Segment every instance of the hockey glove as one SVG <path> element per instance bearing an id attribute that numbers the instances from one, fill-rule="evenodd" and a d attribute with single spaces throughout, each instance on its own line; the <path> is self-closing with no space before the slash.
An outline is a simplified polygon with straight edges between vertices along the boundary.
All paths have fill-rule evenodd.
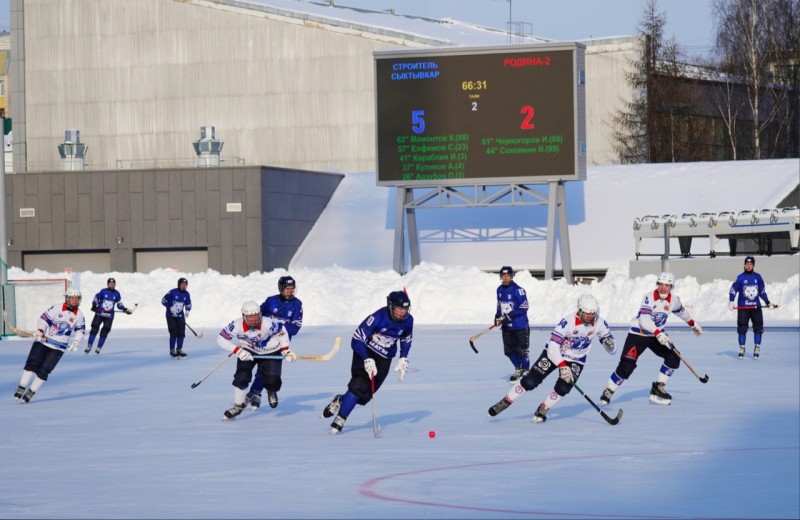
<path id="1" fill-rule="evenodd" d="M 603 345 L 606 351 L 610 354 L 614 354 L 616 350 L 616 346 L 613 338 L 609 337 L 603 340 Z"/>
<path id="2" fill-rule="evenodd" d="M 75 339 L 73 339 L 69 344 L 68 350 L 71 352 L 74 352 L 78 350 L 79 344 L 79 340 Z"/>
<path id="3" fill-rule="evenodd" d="M 254 360 L 252 354 L 248 351 L 239 347 L 235 347 L 232 351 L 232 354 L 235 354 L 241 361 L 245 362 Z"/>
<path id="4" fill-rule="evenodd" d="M 663 345 L 668 347 L 672 344 L 671 340 L 667 334 L 663 332 L 658 332 L 657 336 L 656 334 L 656 339 Z"/>
<path id="5" fill-rule="evenodd" d="M 370 378 L 374 378 L 377 374 L 377 368 L 374 360 L 370 358 L 364 359 L 364 368 L 367 373 L 370 377 Z"/>
<path id="6" fill-rule="evenodd" d="M 693 331 L 695 335 L 699 335 L 698 336 L 702 334 L 702 327 L 697 323 L 692 320 L 689 324 L 692 328 Z"/>
<path id="7" fill-rule="evenodd" d="M 399 372 L 399 377 L 400 381 L 403 381 L 409 365 L 408 359 L 405 357 L 400 357 L 396 366 L 394 370 Z"/>
<path id="8" fill-rule="evenodd" d="M 91 311 L 93 312 L 97 312 L 97 308 L 96 305 L 92 305 L 91 307 Z"/>
<path id="9" fill-rule="evenodd" d="M 729 304 L 729 307 L 731 311 L 737 310 L 736 306 L 737 307 L 735 302 L 731 301 Z"/>
<path id="10" fill-rule="evenodd" d="M 285 360 L 290 362 L 294 362 L 298 359 L 295 353 L 289 349 L 286 350 L 282 352 Z"/>
<path id="11" fill-rule="evenodd" d="M 130 315 L 133 313 L 133 310 L 129 308 L 126 308 L 124 311 L 125 314 Z"/>
<path id="12" fill-rule="evenodd" d="M 184 320 L 188 320 L 189 314 L 189 310 L 185 310 L 183 311 L 184 315 Z"/>
<path id="13" fill-rule="evenodd" d="M 45 336 L 43 331 L 41 330 L 36 330 L 33 334 L 33 338 L 35 341 L 44 342 L 45 340 Z"/>
<path id="14" fill-rule="evenodd" d="M 561 380 L 570 385 L 574 384 L 574 376 L 571 369 L 568 364 L 564 360 L 558 365 Z"/>
<path id="15" fill-rule="evenodd" d="M 772 302 L 767 302 L 766 304 L 767 308 L 778 308 L 779 306 L 779 304 L 771 303 Z"/>

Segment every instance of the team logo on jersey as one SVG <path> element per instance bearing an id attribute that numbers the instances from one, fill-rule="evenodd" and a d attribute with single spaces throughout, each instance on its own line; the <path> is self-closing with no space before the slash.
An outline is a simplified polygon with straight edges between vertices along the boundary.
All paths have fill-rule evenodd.
<path id="1" fill-rule="evenodd" d="M 670 311 L 669 310 L 669 305 L 667 304 L 666 303 L 663 309 L 666 312 Z"/>
<path id="2" fill-rule="evenodd" d="M 756 286 L 745 286 L 743 292 L 745 297 L 749 300 L 754 300 L 757 298 L 758 292 L 758 287 Z"/>

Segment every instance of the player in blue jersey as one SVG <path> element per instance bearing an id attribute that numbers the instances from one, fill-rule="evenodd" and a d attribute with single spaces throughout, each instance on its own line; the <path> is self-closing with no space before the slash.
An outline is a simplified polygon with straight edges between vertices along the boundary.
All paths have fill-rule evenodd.
<path id="1" fill-rule="evenodd" d="M 37 329 L 33 334 L 34 342 L 27 357 L 18 387 L 13 397 L 27 404 L 40 388 L 57 365 L 66 350 L 73 352 L 77 350 L 80 342 L 85 333 L 85 318 L 79 307 L 82 297 L 80 291 L 74 288 L 68 288 L 65 294 L 64 302 L 53 305 L 42 313 L 37 322 Z"/>
<path id="2" fill-rule="evenodd" d="M 538 407 L 532 419 L 534 423 L 544 422 L 547 418 L 547 412 L 571 391 L 573 383 L 577 382 L 581 374 L 591 347 L 592 340 L 596 338 L 601 342 L 608 353 L 613 354 L 616 350 L 614 338 L 606 321 L 599 316 L 599 303 L 593 295 L 585 294 L 578 299 L 576 311 L 568 314 L 562 318 L 553 330 L 541 354 L 532 367 L 507 394 L 504 398 L 490 408 L 488 412 L 489 416 L 495 416 L 507 408 L 525 393 L 538 387 L 549 374 L 557 370 L 559 377 L 549 395 Z"/>
<path id="3" fill-rule="evenodd" d="M 504 352 L 514 366 L 514 371 L 510 378 L 511 383 L 517 381 L 530 368 L 529 352 L 530 328 L 527 314 L 529 306 L 525 290 L 513 281 L 514 271 L 510 266 L 503 266 L 500 271 L 501 284 L 496 290 L 497 302 L 496 311 L 494 316 L 495 326 L 501 327 Z"/>
<path id="4" fill-rule="evenodd" d="M 737 329 L 739 350 L 738 355 L 739 359 L 743 359 L 746 351 L 746 335 L 751 321 L 752 323 L 754 342 L 753 356 L 755 359 L 759 358 L 762 335 L 764 331 L 761 299 L 769 307 L 778 307 L 770 302 L 765 289 L 765 284 L 761 275 L 754 271 L 755 257 L 747 256 L 744 261 L 744 270 L 731 285 L 729 293 L 729 303 L 731 310 L 737 310 Z"/>
<path id="5" fill-rule="evenodd" d="M 116 289 L 116 282 L 114 278 L 107 279 L 107 287 L 103 289 L 95 295 L 92 304 L 91 309 L 95 314 L 91 324 L 87 347 L 85 349 L 84 353 L 89 354 L 99 331 L 99 338 L 97 347 L 95 353 L 99 354 L 112 327 L 115 314 L 115 308 L 127 314 L 132 314 L 133 310 L 126 307 L 121 300 L 121 294 Z"/>
<path id="6" fill-rule="evenodd" d="M 408 355 L 412 345 L 413 318 L 410 314 L 410 300 L 404 291 L 392 291 L 387 298 L 387 305 L 370 314 L 357 328 L 351 341 L 353 353 L 350 371 L 351 375 L 346 392 L 335 396 L 323 411 L 322 417 L 327 418 L 334 417 L 330 432 L 331 436 L 339 433 L 356 404 L 365 405 L 371 401 L 373 392 L 377 392 L 389 373 L 391 361 L 397 354 L 399 349 L 399 359 L 394 370 L 399 372 L 400 380 L 403 380 L 408 369 Z"/>
<path id="7" fill-rule="evenodd" d="M 161 302 L 166 308 L 166 318 L 169 335 L 169 341 L 170 357 L 178 359 L 184 358 L 188 355 L 182 351 L 185 335 L 186 321 L 192 308 L 192 304 L 190 294 L 187 289 L 188 285 L 188 281 L 185 277 L 178 278 L 177 288 L 172 289 L 163 297 Z"/>
<path id="8" fill-rule="evenodd" d="M 632 319 L 616 370 L 612 373 L 600 399 L 600 404 L 605 405 L 610 402 L 613 394 L 625 381 L 629 379 L 636 368 L 638 360 L 648 349 L 663 360 L 657 379 L 652 384 L 649 398 L 652 403 L 667 405 L 671 404 L 671 395 L 665 391 L 665 385 L 680 365 L 680 359 L 674 350 L 671 338 L 666 334 L 666 325 L 671 313 L 688 323 L 696 336 L 702 334 L 702 327 L 693 320 L 687 308 L 683 306 L 680 298 L 672 292 L 675 282 L 674 274 L 667 272 L 661 272 L 657 279 L 657 288 L 645 294 L 637 314 Z"/>
<path id="9" fill-rule="evenodd" d="M 278 294 L 268 297 L 260 306 L 262 315 L 270 317 L 275 321 L 282 323 L 288 335 L 290 340 L 297 334 L 302 326 L 303 314 L 302 301 L 295 297 L 296 287 L 296 282 L 292 276 L 281 276 L 278 281 Z M 263 378 L 260 372 L 256 374 L 247 396 L 248 400 L 253 410 L 259 409 L 261 401 L 261 393 L 264 388 Z M 268 388 L 267 396 L 270 407 L 275 409 L 278 405 L 278 398 L 276 389 L 272 391 Z"/>

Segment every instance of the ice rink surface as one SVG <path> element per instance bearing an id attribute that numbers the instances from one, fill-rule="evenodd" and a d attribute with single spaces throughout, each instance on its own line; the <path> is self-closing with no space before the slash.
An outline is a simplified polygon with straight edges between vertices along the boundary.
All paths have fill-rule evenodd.
<path id="1" fill-rule="evenodd" d="M 798 518 L 800 514 L 800 330 L 791 326 L 766 331 L 759 361 L 752 358 L 752 334 L 748 335 L 748 358 L 738 360 L 733 328 L 712 328 L 697 338 L 684 328 L 670 333 L 683 355 L 708 383 L 703 384 L 683 365 L 666 385 L 674 400 L 670 407 L 650 404 L 647 394 L 662 362 L 649 351 L 606 409 L 611 416 L 624 409 L 619 425 L 609 425 L 575 389 L 552 410 L 546 423 L 531 424 L 532 414 L 556 382 L 557 372 L 496 417 L 488 419 L 486 410 L 508 391 L 511 365 L 503 355 L 500 334 L 493 330 L 477 340 L 478 355 L 469 348 L 467 339 L 485 326 L 416 326 L 408 376 L 401 383 L 393 371 L 374 401 L 381 437 L 373 437 L 371 405 L 356 407 L 339 436 L 328 435 L 330 422 L 319 415 L 334 394 L 345 391 L 351 359 L 349 326 L 305 327 L 292 346 L 299 355 L 327 352 L 340 335 L 343 347 L 331 361 L 285 363 L 279 407 L 247 410 L 234 421 L 222 421 L 222 412 L 232 404 L 234 357 L 195 389 L 190 388 L 227 355 L 216 346 L 217 329 L 203 329 L 204 338 L 186 337 L 187 360 L 169 359 L 166 330 L 113 330 L 101 355 L 68 352 L 29 405 L 12 399 L 31 341 L 10 336 L 0 341 L 0 414 L 2 418 L 0 518 L 725 518 Z M 578 384 L 596 403 L 618 360 L 595 343 Z M 531 333 L 531 357 L 537 357 L 550 331 L 540 327 Z M 626 330 L 614 328 L 620 346 Z"/>

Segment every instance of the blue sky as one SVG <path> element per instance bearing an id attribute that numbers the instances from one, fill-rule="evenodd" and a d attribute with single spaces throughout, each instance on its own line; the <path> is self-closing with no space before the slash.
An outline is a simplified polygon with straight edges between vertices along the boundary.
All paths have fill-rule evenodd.
<path id="1" fill-rule="evenodd" d="M 335 0 L 335 4 L 379 10 L 394 8 L 398 13 L 438 18 L 453 18 L 492 27 L 505 28 L 511 14 L 511 21 L 524 23 L 525 31 L 540 36 L 563 40 L 635 34 L 645 0 L 560 0 L 556 2 L 523 0 Z M 690 55 L 707 54 L 713 45 L 714 35 L 713 21 L 710 17 L 712 0 L 659 0 L 659 9 L 665 12 L 667 17 L 667 38 L 674 36 Z M 9 0 L 0 0 L 0 30 L 10 30 L 9 8 Z M 312 0 L 318 3 L 323 0 Z"/>

